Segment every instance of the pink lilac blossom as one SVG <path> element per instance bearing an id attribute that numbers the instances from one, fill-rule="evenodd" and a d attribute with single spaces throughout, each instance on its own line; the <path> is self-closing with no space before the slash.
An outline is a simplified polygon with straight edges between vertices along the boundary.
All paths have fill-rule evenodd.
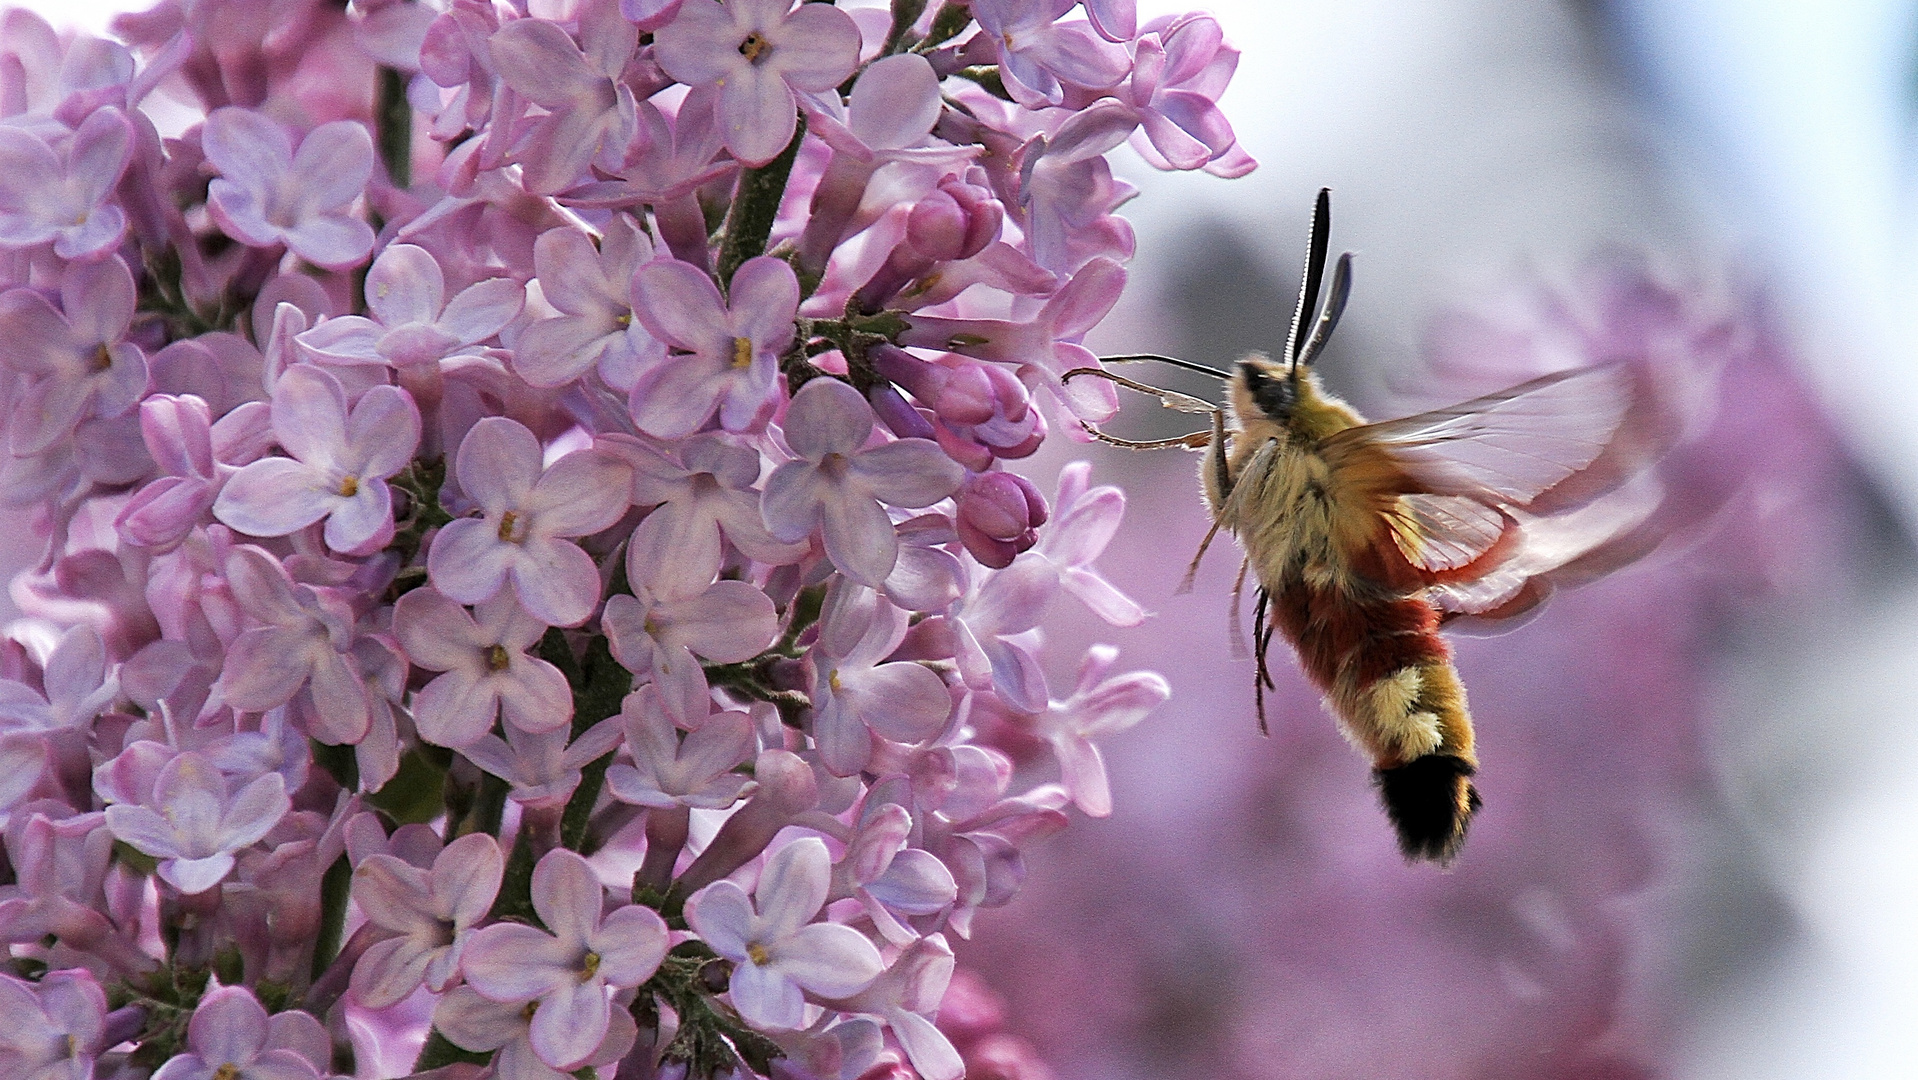
<path id="1" fill-rule="evenodd" d="M 498 716 L 514 729 L 537 734 L 563 727 L 572 717 L 572 698 L 564 675 L 549 662 L 526 653 L 545 632 L 547 626 L 520 606 L 512 590 L 502 589 L 470 612 L 442 593 L 428 586 L 402 596 L 393 611 L 393 629 L 413 665 L 440 673 L 415 694 L 412 711 L 420 736 L 430 743 L 457 748 L 467 746 L 489 732 Z"/>
<path id="2" fill-rule="evenodd" d="M 571 1069 L 588 1059 L 606 1036 L 611 1012 L 607 989 L 635 987 L 653 974 L 668 949 L 665 920 L 649 908 L 628 904 L 602 914 L 605 892 L 590 866 L 577 854 L 561 849 L 546 854 L 532 873 L 531 901 L 547 932 L 520 924 L 499 923 L 474 932 L 461 966 L 469 984 L 482 996 L 497 1002 L 538 1002 L 531 1015 L 531 1044 L 536 1055 L 552 1068 Z"/>
<path id="3" fill-rule="evenodd" d="M 36 16 L 0 17 L 0 376 L 8 400 L 0 497 L 28 513 L 40 556 L 13 584 L 25 617 L 0 632 L 0 934 L 9 964 L 0 991 L 27 1022 L 0 1037 L 0 1072 L 318 1080 L 350 1040 L 362 1074 L 554 1080 L 588 1066 L 605 1075 L 951 1078 L 969 1050 L 933 1024 L 956 962 L 946 941 L 1021 888 L 1025 844 L 1112 802 L 1093 743 L 1153 705 L 1153 675 L 1103 676 L 1062 704 L 1045 694 L 1040 617 L 1059 592 L 1076 591 L 1110 620 L 1144 615 L 1094 568 L 1123 503 L 1071 473 L 1053 506 L 1006 463 L 1032 458 L 1061 411 L 1103 416 L 1107 387 L 1058 380 L 1118 294 L 1132 242 L 1104 156 L 1137 127 L 1200 138 L 1214 173 L 1246 163 L 1213 106 L 1236 57 L 1205 20 L 1139 26 L 1127 0 L 1088 5 L 1091 24 L 1058 21 L 1071 4 L 899 5 L 894 13 L 779 0 L 589 0 L 576 4 L 167 1 L 115 23 L 125 42 L 56 33 Z M 1019 788 L 1008 756 L 1052 741 L 1068 784 Z"/>
<path id="4" fill-rule="evenodd" d="M 735 962 L 730 991 L 733 1004 L 748 1021 L 770 1028 L 796 1028 L 804 1025 L 805 993 L 842 998 L 861 989 L 879 976 L 885 964 L 873 943 L 848 926 L 810 921 L 825 903 L 830 881 L 830 855 L 822 841 L 806 837 L 784 847 L 770 859 L 751 896 L 731 881 L 715 882 L 688 900 L 687 917 L 692 927 L 719 955 Z"/>
<path id="5" fill-rule="evenodd" d="M 897 561 L 897 539 L 882 503 L 909 508 L 926 507 L 951 494 L 963 480 L 965 471 L 927 440 L 909 439 L 866 446 L 874 431 L 872 410 L 853 388 L 833 380 L 813 380 L 795 394 L 786 414 L 787 441 L 798 458 L 780 465 L 768 479 L 762 509 L 767 528 L 776 540 L 797 541 L 819 530 L 831 562 L 849 578 L 869 586 L 881 585 Z"/>
<path id="6" fill-rule="evenodd" d="M 569 540 L 610 527 L 627 508 L 631 474 L 623 464 L 590 450 L 576 451 L 544 469 L 539 442 L 525 426 L 504 417 L 485 417 L 472 427 L 460 445 L 455 468 L 464 495 L 479 506 L 483 516 L 457 519 L 444 527 L 432 546 L 428 570 L 434 585 L 452 599 L 472 605 L 493 598 L 510 580 L 522 607 L 548 625 L 571 626 L 586 621 L 601 594 L 599 578 L 591 557 Z"/>
<path id="7" fill-rule="evenodd" d="M 58 311 L 37 291 L 17 287 L 0 294 L 0 364 L 27 380 L 13 400 L 8 422 L 10 448 L 16 458 L 39 454 L 70 435 L 78 423 L 87 418 L 111 419 L 131 411 L 146 391 L 150 374 L 141 347 L 126 339 L 136 307 L 134 280 L 125 263 L 116 256 L 98 262 L 73 264 L 62 278 Z"/>
<path id="8" fill-rule="evenodd" d="M 133 133 L 122 111 L 106 107 L 88 117 L 73 134 L 70 144 L 59 154 L 34 132 L 19 127 L 0 127 L 0 247 L 23 249 L 51 242 L 55 256 L 81 261 L 100 257 L 118 245 L 127 227 L 127 213 L 108 200 L 131 159 Z"/>
<path id="9" fill-rule="evenodd" d="M 658 62 L 669 76 L 692 87 L 718 84 L 717 113 L 727 148 L 747 165 L 765 164 L 787 146 L 796 127 L 796 94 L 830 91 L 855 71 L 859 61 L 860 33 L 850 16 L 828 5 L 800 4 L 796 8 L 787 0 L 684 0 L 674 20 L 656 31 Z"/>
<path id="10" fill-rule="evenodd" d="M 741 264 L 731 280 L 729 297 L 722 298 L 712 278 L 692 265 L 676 260 L 653 260 L 640 268 L 633 285 L 639 300 L 634 312 L 650 333 L 675 351 L 642 371 L 631 391 L 632 417 L 642 432 L 659 439 L 679 439 L 697 432 L 717 411 L 721 427 L 728 431 L 746 431 L 760 421 L 773 404 L 777 359 L 790 343 L 801 289 L 790 267 L 780 260 L 762 256 Z"/>
<path id="11" fill-rule="evenodd" d="M 372 141 L 364 125 L 340 120 L 315 128 L 300 140 L 297 152 L 286 128 L 249 109 L 231 107 L 214 111 L 207 119 L 200 135 L 208 163 L 220 174 L 210 185 L 206 206 L 222 229 L 234 239 L 257 248 L 281 243 L 302 257 L 326 269 L 344 269 L 361 261 L 374 245 L 373 231 L 365 222 L 346 213 L 346 207 L 363 193 L 374 165 Z"/>
<path id="12" fill-rule="evenodd" d="M 272 421 L 275 439 L 292 457 L 268 457 L 247 465 L 227 480 L 212 508 L 214 515 L 236 531 L 256 537 L 280 537 L 323 520 L 326 546 L 345 555 L 366 555 L 385 547 L 392 539 L 394 527 L 388 479 L 408 465 L 419 442 L 421 426 L 418 410 L 406 390 L 385 385 L 370 387 L 349 410 L 346 392 L 337 379 L 316 367 L 294 366 L 280 376 L 272 393 Z"/>

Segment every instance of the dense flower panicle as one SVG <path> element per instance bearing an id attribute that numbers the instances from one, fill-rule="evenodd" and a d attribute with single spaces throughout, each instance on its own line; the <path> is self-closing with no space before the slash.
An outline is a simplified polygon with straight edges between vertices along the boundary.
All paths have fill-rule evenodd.
<path id="1" fill-rule="evenodd" d="M 165 1 L 116 24 L 126 42 L 57 34 L 35 15 L 0 13 L 0 384 L 0 498 L 30 510 L 46 546 L 12 591 L 28 615 L 0 635 L 0 810 L 10 884 L 0 885 L 0 1001 L 19 1022 L 0 1037 L 5 1076 L 301 1080 L 358 1072 L 553 1080 L 591 1066 L 605 1075 L 957 1078 L 964 1054 L 935 1024 L 956 967 L 947 939 L 1019 891 L 1025 845 L 1113 802 L 1094 740 L 1133 724 L 1166 694 L 1150 672 L 1107 677 L 1103 649 L 1070 699 L 1051 701 L 1040 660 L 1040 617 L 1062 591 L 1120 626 L 1145 616 L 1094 568 L 1124 501 L 1070 468 L 1053 500 L 1006 466 L 1112 408 L 1110 387 L 1058 376 L 1096 362 L 1081 342 L 1117 300 L 1132 242 L 1104 156 L 1132 135 L 1156 166 L 1224 172 L 1250 166 L 1214 104 L 1236 57 L 1207 17 L 1139 25 L 1130 1 L 1020 0 L 853 9 L 789 0 L 586 0 L 578 4 Z M 1013 734 L 1056 751 L 1062 783 L 1014 789 Z M 154 122 L 141 105 L 161 85 L 190 112 Z"/>

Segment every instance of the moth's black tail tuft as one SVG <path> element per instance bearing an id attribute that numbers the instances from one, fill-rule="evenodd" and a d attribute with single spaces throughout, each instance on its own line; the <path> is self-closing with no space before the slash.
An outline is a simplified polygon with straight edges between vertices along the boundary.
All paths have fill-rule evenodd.
<path id="1" fill-rule="evenodd" d="M 1461 758 L 1442 754 L 1428 754 L 1396 768 L 1374 770 L 1374 774 L 1387 813 L 1397 831 L 1401 849 L 1408 859 L 1429 859 L 1446 865 L 1455 857 L 1463 843 L 1471 818 L 1481 805 L 1480 797 L 1469 781 L 1476 768 Z"/>

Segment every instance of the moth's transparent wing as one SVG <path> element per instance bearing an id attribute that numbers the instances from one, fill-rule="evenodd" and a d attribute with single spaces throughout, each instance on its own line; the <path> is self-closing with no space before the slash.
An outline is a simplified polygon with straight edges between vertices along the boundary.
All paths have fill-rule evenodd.
<path id="1" fill-rule="evenodd" d="M 1533 609 L 1580 566 L 1607 567 L 1629 561 L 1657 542 L 1643 530 L 1663 491 L 1644 471 L 1668 443 L 1647 419 L 1643 382 L 1623 364 L 1554 373 L 1459 405 L 1341 431 L 1324 442 L 1324 453 L 1335 468 L 1349 461 L 1375 494 L 1394 547 L 1442 610 L 1486 620 L 1517 616 Z"/>
<path id="2" fill-rule="evenodd" d="M 1639 381 L 1625 365 L 1606 365 L 1550 374 L 1511 388 L 1442 409 L 1348 429 L 1325 440 L 1327 457 L 1335 457 L 1342 444 L 1365 444 L 1385 450 L 1417 493 L 1462 497 L 1491 505 L 1525 507 L 1604 456 L 1632 410 Z"/>

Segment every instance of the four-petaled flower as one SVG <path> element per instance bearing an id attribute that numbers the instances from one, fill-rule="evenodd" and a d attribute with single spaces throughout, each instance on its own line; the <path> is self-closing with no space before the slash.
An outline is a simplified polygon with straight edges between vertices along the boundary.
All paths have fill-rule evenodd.
<path id="1" fill-rule="evenodd" d="M 396 935 L 371 945 L 358 961 L 351 976 L 352 993 L 367 1008 L 383 1008 L 397 1003 L 423 983 L 434 993 L 443 992 L 457 975 L 460 956 L 473 928 L 485 917 L 500 886 L 505 862 L 496 841 L 487 834 L 470 833 L 447 844 L 427 871 L 387 854 L 371 854 L 354 870 L 353 897 L 370 921 Z"/>
<path id="2" fill-rule="evenodd" d="M 694 87 L 716 83 L 720 88 L 717 109 L 727 148 L 748 165 L 762 165 L 778 155 L 792 139 L 797 117 L 795 93 L 823 93 L 839 86 L 858 66 L 861 36 L 851 16 L 828 5 L 805 3 L 796 8 L 787 0 L 684 0 L 676 19 L 655 32 L 656 56 L 661 67 L 675 79 Z"/>
<path id="3" fill-rule="evenodd" d="M 863 397 L 849 385 L 832 379 L 812 379 L 795 395 L 784 419 L 786 441 L 798 458 L 778 467 L 768 480 L 762 502 L 764 521 L 774 538 L 790 542 L 807 538 L 816 528 L 823 532 L 825 551 L 835 567 L 852 580 L 874 588 L 883 584 L 897 560 L 898 544 L 894 526 L 881 503 L 910 508 L 926 507 L 952 494 L 965 481 L 965 469 L 945 455 L 933 441 L 913 438 L 867 447 L 873 432 L 873 413 Z"/>
<path id="4" fill-rule="evenodd" d="M 479 604 L 472 614 L 444 594 L 430 587 L 410 591 L 395 604 L 393 628 L 409 658 L 419 667 L 442 672 L 415 695 L 413 709 L 420 736 L 435 745 L 464 748 L 487 733 L 501 712 L 511 727 L 535 734 L 565 726 L 573 711 L 572 695 L 563 674 L 550 663 L 526 652 L 545 633 L 546 625 L 523 610 L 511 589 L 503 589 Z"/>
<path id="5" fill-rule="evenodd" d="M 363 260 L 375 243 L 373 229 L 346 210 L 366 189 L 374 164 L 374 147 L 366 125 L 343 120 L 322 124 L 307 133 L 296 151 L 285 126 L 254 110 L 229 106 L 212 111 L 201 129 L 201 142 L 208 161 L 221 174 L 208 186 L 207 209 L 223 231 L 245 245 L 265 247 L 283 243 L 298 256 L 326 269 L 343 270 Z"/>
<path id="6" fill-rule="evenodd" d="M 408 466 L 420 439 L 422 421 L 410 395 L 403 389 L 379 384 L 367 390 L 349 410 L 346 393 L 337 378 L 316 367 L 298 364 L 283 373 L 274 387 L 271 410 L 274 437 L 292 457 L 268 457 L 253 462 L 228 479 L 213 506 L 214 516 L 239 532 L 260 537 L 283 536 L 325 519 L 323 536 L 329 548 L 346 555 L 368 555 L 391 542 L 395 529 L 391 493 L 386 480 Z"/>
<path id="7" fill-rule="evenodd" d="M 635 279 L 636 315 L 650 332 L 677 352 L 644 368 L 630 393 L 630 407 L 635 424 L 647 434 L 660 439 L 679 439 L 696 432 L 717 411 L 722 428 L 736 432 L 749 430 L 772 405 L 778 358 L 792 341 L 800 288 L 792 269 L 780 259 L 762 256 L 744 262 L 733 275 L 728 298 L 722 298 L 713 280 L 698 268 L 679 260 L 657 259 L 642 266 Z"/>
<path id="8" fill-rule="evenodd" d="M 832 861 L 823 841 L 808 837 L 786 845 L 769 860 L 750 898 L 742 887 L 729 880 L 716 881 L 687 900 L 686 919 L 712 950 L 735 964 L 729 989 L 734 1006 L 748 1022 L 763 1028 L 797 1028 L 804 1025 L 805 993 L 825 998 L 845 998 L 865 988 L 881 973 L 885 963 L 873 943 L 848 925 L 812 921 L 829 896 Z"/>
<path id="9" fill-rule="evenodd" d="M 429 577 L 442 593 L 462 603 L 476 604 L 492 598 L 510 579 L 521 605 L 536 618 L 551 626 L 576 626 L 589 618 L 600 594 L 600 580 L 592 558 L 568 539 L 597 532 L 613 525 L 629 506 L 630 472 L 623 463 L 590 449 L 572 452 L 543 470 L 540 442 L 525 426 L 505 417 L 488 416 L 473 426 L 460 445 L 454 467 L 462 492 L 483 511 L 483 518 L 462 518 L 445 525 L 431 546 L 428 562 Z"/>
<path id="10" fill-rule="evenodd" d="M 607 1033 L 611 1012 L 608 989 L 635 987 L 652 976 L 669 947 L 665 921 L 651 908 L 628 904 L 603 915 L 604 889 L 586 861 L 574 852 L 557 848 L 541 858 L 532 875 L 530 900 L 547 932 L 521 923 L 499 923 L 477 930 L 467 945 L 462 966 L 468 982 L 479 995 L 496 1002 L 538 1002 L 531 1016 L 531 1049 L 552 1068 L 570 1070 L 589 1058 Z"/>
<path id="11" fill-rule="evenodd" d="M 118 839 L 159 860 L 158 876 L 182 893 L 195 894 L 217 886 L 235 866 L 234 853 L 259 841 L 291 808 L 282 775 L 269 771 L 229 794 L 226 778 L 208 757 L 190 750 L 173 757 L 160 770 L 152 788 L 151 805 L 117 804 L 106 807 L 106 823 Z"/>

